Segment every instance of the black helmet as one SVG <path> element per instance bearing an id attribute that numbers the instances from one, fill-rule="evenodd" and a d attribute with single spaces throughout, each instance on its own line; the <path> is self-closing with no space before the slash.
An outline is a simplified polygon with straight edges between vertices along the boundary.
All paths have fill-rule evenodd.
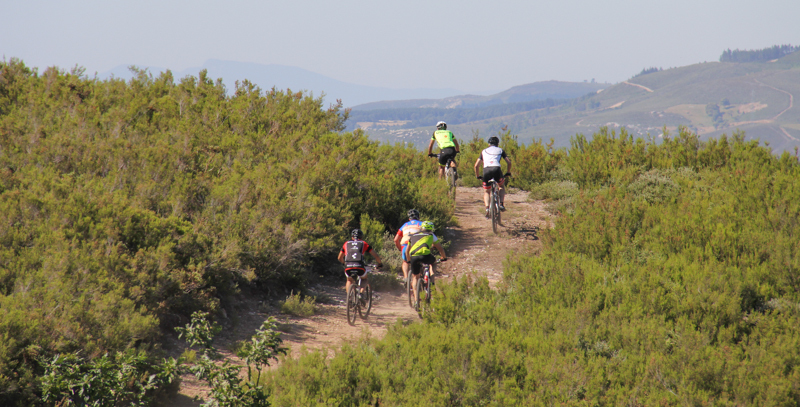
<path id="1" fill-rule="evenodd" d="M 444 121 L 440 121 L 436 124 L 436 128 L 439 130 L 445 130 L 447 129 L 447 125 Z"/>
<path id="2" fill-rule="evenodd" d="M 419 211 L 415 209 L 410 209 L 407 214 L 409 219 L 415 220 L 419 220 L 420 215 Z"/>
<path id="3" fill-rule="evenodd" d="M 362 231 L 359 229 L 353 229 L 351 233 L 351 237 L 355 240 L 357 239 L 359 240 L 363 239 L 364 235 Z"/>
<path id="4" fill-rule="evenodd" d="M 496 146 L 500 145 L 499 144 L 499 138 L 495 136 L 492 136 L 487 140 L 489 145 Z"/>

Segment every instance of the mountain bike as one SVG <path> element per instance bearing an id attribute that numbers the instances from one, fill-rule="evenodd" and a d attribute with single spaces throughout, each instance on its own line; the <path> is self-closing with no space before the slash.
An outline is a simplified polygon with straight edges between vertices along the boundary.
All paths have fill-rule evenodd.
<path id="1" fill-rule="evenodd" d="M 418 313 L 420 310 L 420 298 L 424 292 L 424 299 L 426 304 L 429 304 L 431 299 L 431 288 L 434 284 L 434 277 L 432 271 L 433 264 L 424 264 L 421 275 L 417 282 L 415 299 L 413 307 Z M 437 259 L 436 264 L 447 260 Z"/>
<path id="2" fill-rule="evenodd" d="M 355 283 L 350 285 L 347 294 L 347 320 L 350 325 L 354 325 L 357 313 L 361 319 L 366 319 L 371 311 L 372 301 L 372 291 L 369 282 L 362 287 L 362 280 L 357 271 L 353 270 L 348 270 L 347 275 L 352 278 L 357 279 Z M 370 272 L 368 268 L 366 272 Z"/>
<path id="3" fill-rule="evenodd" d="M 494 233 L 497 234 L 498 232 L 498 226 L 501 225 L 501 215 L 499 193 L 499 186 L 497 182 L 493 179 L 490 180 L 485 183 L 492 186 L 491 187 L 489 209 L 490 213 L 490 217 L 492 221 L 492 228 Z"/>
<path id="4" fill-rule="evenodd" d="M 457 171 L 455 167 L 453 167 L 454 161 L 452 158 L 448 158 L 447 162 L 445 166 L 445 177 L 448 187 L 448 196 L 452 198 L 455 204 L 456 194 L 458 175 Z M 438 158 L 440 154 L 429 154 L 429 157 L 434 157 Z"/>

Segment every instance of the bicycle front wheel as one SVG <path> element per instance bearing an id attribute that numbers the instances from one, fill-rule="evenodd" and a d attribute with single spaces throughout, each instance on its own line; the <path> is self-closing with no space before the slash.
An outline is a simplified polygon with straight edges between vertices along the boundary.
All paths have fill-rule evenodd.
<path id="1" fill-rule="evenodd" d="M 350 325 L 354 325 L 356 317 L 358 305 L 358 298 L 356 290 L 354 285 L 351 285 L 347 293 L 347 299 L 346 303 L 347 313 L 347 320 Z"/>

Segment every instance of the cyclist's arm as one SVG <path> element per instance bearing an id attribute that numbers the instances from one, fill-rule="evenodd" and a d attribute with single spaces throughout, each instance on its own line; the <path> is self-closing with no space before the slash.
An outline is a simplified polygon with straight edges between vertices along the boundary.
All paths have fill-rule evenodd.
<path id="1" fill-rule="evenodd" d="M 338 257 L 338 261 L 341 263 L 344 263 L 345 253 L 342 251 L 341 250 Z"/>
<path id="2" fill-rule="evenodd" d="M 439 251 L 442 260 L 446 260 L 447 258 L 447 256 L 442 246 L 442 245 L 437 242 L 432 245 Z"/>
<path id="3" fill-rule="evenodd" d="M 427 149 L 427 153 L 429 156 L 432 152 L 432 150 L 435 140 L 433 139 L 431 139 L 429 143 L 428 150 Z"/>
<path id="4" fill-rule="evenodd" d="M 400 243 L 402 238 L 402 234 L 403 234 L 402 230 L 403 229 L 399 230 L 394 239 L 394 242 L 398 250 L 402 250 L 402 246 Z"/>
<path id="5" fill-rule="evenodd" d="M 512 165 L 510 158 L 506 156 L 504 158 L 507 163 L 507 173 L 511 173 Z"/>
<path id="6" fill-rule="evenodd" d="M 453 143 L 454 141 L 456 153 L 460 153 L 460 147 L 458 142 L 457 139 L 453 138 Z"/>
<path id="7" fill-rule="evenodd" d="M 480 164 L 482 161 L 482 157 L 479 157 L 475 163 L 474 168 L 476 176 L 480 176 L 479 169 Z"/>

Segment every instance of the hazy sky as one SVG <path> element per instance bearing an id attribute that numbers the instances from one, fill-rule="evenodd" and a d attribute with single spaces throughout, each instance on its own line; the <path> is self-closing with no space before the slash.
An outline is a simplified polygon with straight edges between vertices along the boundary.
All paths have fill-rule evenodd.
<path id="1" fill-rule="evenodd" d="M 397 88 L 453 88 L 476 93 L 544 80 L 619 82 L 650 66 L 667 68 L 717 60 L 725 48 L 753 49 L 788 43 L 800 46 L 800 0 L 489 0 L 316 1 L 306 0 L 268 0 L 210 1 L 194 0 L 82 1 L 0 0 L 0 51 L 6 59 L 16 57 L 41 70 L 52 65 L 67 69 L 77 65 L 85 67 L 88 73 L 103 72 L 119 65 L 159 66 L 177 71 L 201 65 L 207 58 L 295 66 L 350 83 Z"/>

